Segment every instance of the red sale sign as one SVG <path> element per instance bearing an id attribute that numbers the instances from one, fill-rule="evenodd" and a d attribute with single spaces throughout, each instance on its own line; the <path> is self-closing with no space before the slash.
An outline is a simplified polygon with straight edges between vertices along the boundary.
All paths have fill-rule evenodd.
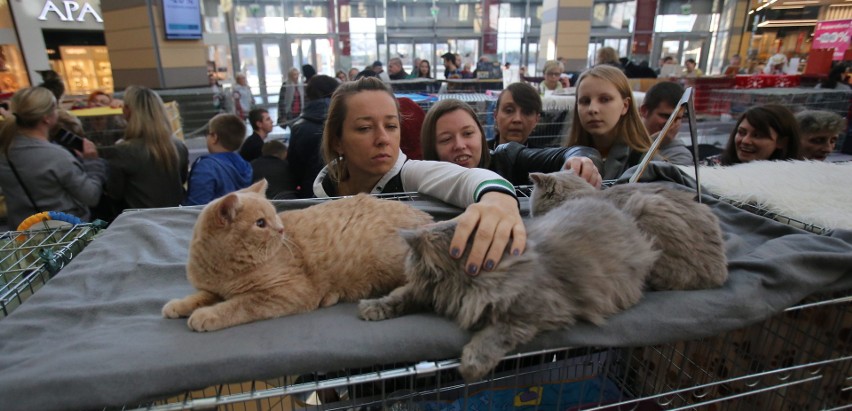
<path id="1" fill-rule="evenodd" d="M 812 45 L 812 49 L 823 49 L 834 48 L 833 60 L 843 60 L 844 54 L 850 43 L 850 38 L 852 38 L 852 20 L 835 20 L 837 21 L 818 22 L 814 32 L 814 39 Z"/>

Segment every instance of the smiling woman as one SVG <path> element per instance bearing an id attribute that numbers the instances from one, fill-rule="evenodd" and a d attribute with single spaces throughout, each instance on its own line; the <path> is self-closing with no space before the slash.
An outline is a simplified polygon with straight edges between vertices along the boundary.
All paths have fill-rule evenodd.
<path id="1" fill-rule="evenodd" d="M 799 159 L 800 144 L 799 127 L 792 112 L 784 106 L 772 104 L 753 107 L 744 113 L 739 119 L 731 134 L 724 150 L 718 159 L 718 163 L 722 165 L 729 165 L 760 160 L 776 160 Z"/>
<path id="2" fill-rule="evenodd" d="M 321 150 L 327 165 L 320 173 L 314 183 L 314 193 L 319 197 L 345 196 L 364 193 L 420 192 L 467 210 L 457 218 L 458 224 L 449 252 L 455 259 L 461 257 L 473 232 L 477 234 L 465 265 L 467 273 L 476 275 L 481 267 L 490 270 L 496 267 L 510 242 L 512 253 L 523 253 L 526 236 L 512 184 L 491 171 L 476 168 L 470 169 L 444 162 L 408 160 L 400 149 L 400 127 L 399 108 L 392 92 L 383 81 L 369 77 L 341 85 L 332 97 L 323 136 Z"/>

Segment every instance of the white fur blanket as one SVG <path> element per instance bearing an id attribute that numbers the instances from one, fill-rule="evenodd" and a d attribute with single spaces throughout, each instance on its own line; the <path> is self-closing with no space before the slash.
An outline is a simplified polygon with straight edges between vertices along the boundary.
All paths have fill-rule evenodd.
<path id="1" fill-rule="evenodd" d="M 828 229 L 852 229 L 852 163 L 834 163 L 815 161 L 758 161 L 724 167 L 701 167 L 700 172 L 701 185 L 707 190 L 724 198 L 755 205 L 776 214 Z M 694 178 L 694 168 L 681 166 L 682 170 Z"/>

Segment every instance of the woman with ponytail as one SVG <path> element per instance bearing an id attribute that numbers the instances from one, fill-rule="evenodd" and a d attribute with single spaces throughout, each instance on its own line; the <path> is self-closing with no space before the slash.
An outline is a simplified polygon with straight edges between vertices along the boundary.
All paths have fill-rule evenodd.
<path id="1" fill-rule="evenodd" d="M 36 213 L 47 211 L 59 211 L 79 217 L 84 221 L 90 218 L 89 207 L 95 206 L 100 198 L 103 184 L 106 178 L 106 168 L 93 143 L 86 139 L 82 139 L 82 150 L 75 150 L 76 156 L 64 148 L 49 141 L 50 132 L 58 120 L 57 101 L 50 90 L 40 87 L 22 89 L 15 93 L 10 102 L 10 112 L 5 113 L 0 130 L 0 184 L 6 196 L 9 228 L 14 230 L 24 219 Z"/>

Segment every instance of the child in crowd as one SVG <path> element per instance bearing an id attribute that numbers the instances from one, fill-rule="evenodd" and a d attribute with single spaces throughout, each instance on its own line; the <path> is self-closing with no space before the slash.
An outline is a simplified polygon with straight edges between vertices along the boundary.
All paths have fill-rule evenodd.
<path id="1" fill-rule="evenodd" d="M 210 154 L 198 158 L 193 164 L 190 171 L 187 195 L 184 205 L 193 205 L 206 204 L 212 200 L 234 191 L 247 187 L 251 184 L 252 176 L 252 167 L 237 153 L 246 133 L 245 123 L 238 117 L 232 114 L 219 114 L 212 118 L 208 124 L 207 147 Z"/>
<path id="2" fill-rule="evenodd" d="M 265 178 L 268 184 L 266 195 L 268 199 L 293 199 L 297 198 L 296 191 L 296 181 L 294 176 L 290 172 L 287 157 L 287 147 L 283 142 L 276 140 L 271 140 L 263 144 L 262 149 L 262 156 L 252 161 L 251 164 L 253 175 L 252 181 L 255 182 Z"/>

